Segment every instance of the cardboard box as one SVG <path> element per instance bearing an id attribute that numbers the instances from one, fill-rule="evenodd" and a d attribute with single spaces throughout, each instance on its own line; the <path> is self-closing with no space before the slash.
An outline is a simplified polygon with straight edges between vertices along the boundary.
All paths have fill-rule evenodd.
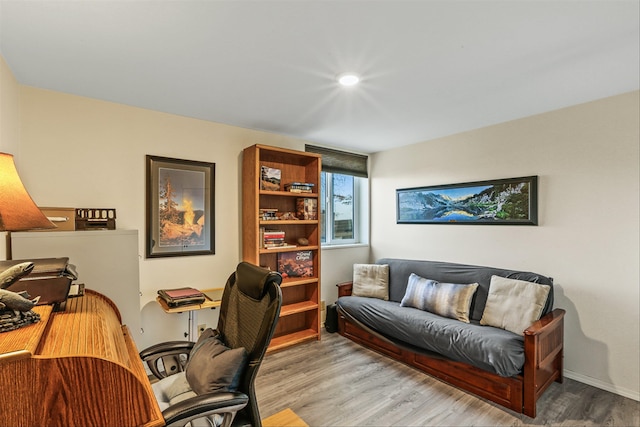
<path id="1" fill-rule="evenodd" d="M 40 207 L 40 209 L 47 218 L 57 226 L 57 229 L 53 229 L 41 230 L 44 231 L 75 231 L 75 208 L 51 207 Z"/>

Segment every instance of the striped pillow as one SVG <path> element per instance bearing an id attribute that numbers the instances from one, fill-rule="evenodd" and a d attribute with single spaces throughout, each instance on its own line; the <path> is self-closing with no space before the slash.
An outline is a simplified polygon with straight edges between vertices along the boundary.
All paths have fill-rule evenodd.
<path id="1" fill-rule="evenodd" d="M 445 317 L 459 320 L 469 324 L 469 312 L 472 299 L 479 284 L 475 283 L 466 285 L 447 283 L 441 283 L 434 280 L 426 279 L 412 273 L 409 278 L 406 292 L 400 304 L 402 307 L 411 307 L 426 311 Z"/>

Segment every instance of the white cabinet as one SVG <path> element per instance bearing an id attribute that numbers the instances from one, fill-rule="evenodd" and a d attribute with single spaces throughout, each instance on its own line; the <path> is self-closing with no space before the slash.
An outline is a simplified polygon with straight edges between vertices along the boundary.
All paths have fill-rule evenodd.
<path id="1" fill-rule="evenodd" d="M 87 288 L 95 290 L 105 295 L 115 303 L 121 314 L 123 323 L 128 326 L 135 341 L 138 342 L 141 332 L 138 236 L 138 230 L 90 230 L 92 231 L 46 232 L 12 232 L 12 243 L 13 259 L 47 258 L 52 257 L 68 257 L 70 263 L 76 266 L 78 275 L 77 283 L 84 283 Z"/>

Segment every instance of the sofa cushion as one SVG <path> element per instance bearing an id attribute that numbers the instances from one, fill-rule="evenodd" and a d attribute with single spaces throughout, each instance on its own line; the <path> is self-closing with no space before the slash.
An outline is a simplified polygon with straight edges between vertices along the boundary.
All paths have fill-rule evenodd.
<path id="1" fill-rule="evenodd" d="M 217 391 L 235 391 L 239 384 L 247 359 L 247 351 L 243 348 L 230 349 L 221 342 L 217 336 L 203 333 L 198 341 L 191 351 L 186 369 L 186 379 L 194 392 L 200 394 Z"/>
<path id="2" fill-rule="evenodd" d="M 491 278 L 494 275 L 552 286 L 554 279 L 535 273 L 510 270 L 491 267 L 478 266 L 434 261 L 414 260 L 387 258 L 383 258 L 376 261 L 376 263 L 389 265 L 389 300 L 400 302 L 404 296 L 409 277 L 411 273 L 441 282 L 452 283 L 478 283 L 479 285 L 472 300 L 470 312 L 470 319 L 479 321 L 482 317 L 489 290 Z M 551 287 L 542 315 L 552 312 L 553 302 L 553 287 Z"/>
<path id="3" fill-rule="evenodd" d="M 397 302 L 350 296 L 338 298 L 337 304 L 341 312 L 388 338 L 395 343 L 401 343 L 406 347 L 416 351 L 431 351 L 450 359 L 470 364 L 479 368 L 502 376 L 509 377 L 520 373 L 524 365 L 524 337 L 499 328 L 483 326 L 477 322 L 465 323 L 428 312 L 408 307 L 402 307 Z"/>
<path id="4" fill-rule="evenodd" d="M 459 320 L 469 324 L 469 310 L 472 298 L 478 286 L 477 283 L 465 285 L 461 284 L 443 283 L 421 277 L 413 273 L 409 277 L 405 295 L 401 301 L 400 306 L 407 307 L 411 307 L 431 312 L 445 317 Z"/>
<path id="5" fill-rule="evenodd" d="M 504 278 L 494 275 L 491 279 L 489 292 L 483 315 L 480 321 L 480 325 L 488 325 L 504 329 L 522 335 L 527 327 L 540 318 L 550 287 L 545 285 L 540 285 L 520 280 Z"/>
<path id="6" fill-rule="evenodd" d="M 388 277 L 388 265 L 376 264 L 354 264 L 353 271 L 353 282 L 352 295 L 357 296 L 375 298 L 385 300 L 389 300 Z"/>

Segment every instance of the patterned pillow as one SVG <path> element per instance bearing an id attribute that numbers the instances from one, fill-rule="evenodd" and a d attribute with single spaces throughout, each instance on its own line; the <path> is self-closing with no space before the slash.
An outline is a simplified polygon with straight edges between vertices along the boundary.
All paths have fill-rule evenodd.
<path id="1" fill-rule="evenodd" d="M 352 296 L 370 297 L 385 300 L 389 300 L 389 292 L 388 288 L 389 278 L 389 266 L 385 264 L 354 264 L 354 272 L 352 290 Z"/>
<path id="2" fill-rule="evenodd" d="M 478 285 L 477 283 L 462 285 L 464 284 L 441 283 L 434 280 L 426 279 L 413 273 L 409 276 L 406 292 L 400 304 L 402 307 L 411 307 L 430 312 L 445 317 L 459 320 L 466 323 L 470 323 L 469 316 L 469 312 L 472 299 Z"/>
<path id="3" fill-rule="evenodd" d="M 513 332 L 520 335 L 524 335 L 524 330 L 538 320 L 543 310 L 550 290 L 550 286 L 514 279 L 506 278 L 494 275 L 491 279 L 489 291 L 483 315 L 480 321 L 481 325 L 493 326 Z"/>

